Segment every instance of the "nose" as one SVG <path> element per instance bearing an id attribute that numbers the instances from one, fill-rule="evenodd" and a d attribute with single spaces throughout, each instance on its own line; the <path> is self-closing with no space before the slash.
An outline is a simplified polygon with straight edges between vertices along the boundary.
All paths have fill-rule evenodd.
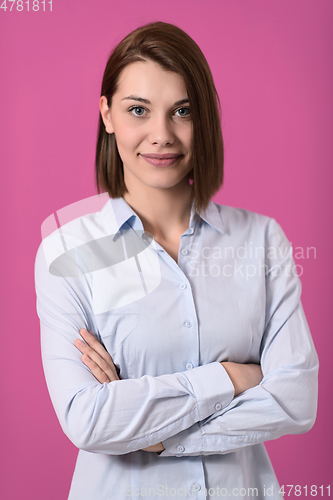
<path id="1" fill-rule="evenodd" d="M 162 115 L 157 115 L 159 116 L 155 116 L 155 119 L 150 120 L 150 124 L 149 139 L 152 144 L 156 144 L 160 146 L 163 146 L 174 143 L 174 135 L 172 129 L 172 123 L 170 123 L 170 118 Z"/>

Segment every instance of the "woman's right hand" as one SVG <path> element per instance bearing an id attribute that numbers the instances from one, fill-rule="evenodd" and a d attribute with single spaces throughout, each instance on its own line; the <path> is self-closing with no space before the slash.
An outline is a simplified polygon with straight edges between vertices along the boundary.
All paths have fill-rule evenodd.
<path id="1" fill-rule="evenodd" d="M 228 374 L 234 386 L 235 392 L 235 396 L 254 386 L 259 385 L 263 377 L 260 365 L 256 364 L 244 364 L 232 362 L 221 362 L 222 366 L 224 367 Z"/>

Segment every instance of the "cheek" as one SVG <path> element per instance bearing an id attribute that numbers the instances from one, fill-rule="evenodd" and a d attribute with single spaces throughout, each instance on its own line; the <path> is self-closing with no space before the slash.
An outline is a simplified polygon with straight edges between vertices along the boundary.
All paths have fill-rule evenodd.
<path id="1" fill-rule="evenodd" d="M 117 130 L 116 138 L 119 152 L 121 156 L 121 152 L 128 153 L 133 153 L 138 147 L 142 141 L 143 136 L 142 132 L 137 127 L 123 126 Z"/>
<path id="2" fill-rule="evenodd" d="M 182 141 L 186 146 L 189 151 L 191 148 L 191 143 L 193 134 L 192 125 L 188 127 L 187 127 L 182 131 L 181 138 Z"/>

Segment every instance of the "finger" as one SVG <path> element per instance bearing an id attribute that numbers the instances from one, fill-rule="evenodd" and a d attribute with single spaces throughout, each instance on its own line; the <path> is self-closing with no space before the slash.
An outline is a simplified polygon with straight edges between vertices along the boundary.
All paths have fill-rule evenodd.
<path id="1" fill-rule="evenodd" d="M 80 339 L 76 339 L 75 346 L 79 349 L 82 354 L 86 354 L 91 359 L 107 374 L 111 381 L 115 380 L 119 380 L 117 372 L 111 357 L 109 354 L 92 333 L 89 333 L 85 330 L 81 330 L 80 332 L 86 343 L 82 342 Z"/>
<path id="2" fill-rule="evenodd" d="M 93 375 L 101 384 L 106 383 L 110 383 L 111 381 L 106 373 L 90 358 L 85 353 L 81 358 L 85 366 L 87 366 Z"/>
<path id="3" fill-rule="evenodd" d="M 105 373 L 109 380 L 110 381 L 120 380 L 116 372 L 113 364 L 111 366 L 93 350 L 90 346 L 86 344 L 80 339 L 76 339 L 75 345 L 78 349 L 83 355 L 82 360 L 84 356 L 95 364 L 94 365 L 98 366 L 99 370 Z M 95 377 L 95 372 L 94 375 Z"/>
<path id="4" fill-rule="evenodd" d="M 154 445 L 144 448 L 143 451 L 153 452 L 157 453 L 158 452 L 160 453 L 165 450 L 164 446 L 163 446 L 162 442 L 161 442 L 156 445 Z"/>
<path id="5" fill-rule="evenodd" d="M 84 340 L 94 351 L 98 353 L 101 358 L 105 359 L 108 363 L 113 364 L 112 358 L 108 352 L 104 347 L 98 340 L 92 332 L 88 332 L 86 329 L 82 329 L 81 328 L 80 333 L 81 336 Z"/>

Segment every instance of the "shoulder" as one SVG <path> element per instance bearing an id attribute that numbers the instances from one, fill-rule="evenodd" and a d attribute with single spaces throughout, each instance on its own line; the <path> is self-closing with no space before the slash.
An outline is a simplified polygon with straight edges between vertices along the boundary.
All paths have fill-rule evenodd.
<path id="1" fill-rule="evenodd" d="M 108 216 L 106 208 L 110 199 L 104 194 L 84 199 L 69 205 L 48 216 L 43 222 L 41 226 L 41 234 L 42 240 L 38 247 L 35 260 L 35 266 L 36 270 L 46 268 L 51 272 L 52 264 L 66 255 L 66 261 L 69 262 L 74 258 L 74 249 L 82 248 L 86 245 L 92 242 L 103 238 L 109 234 L 110 224 L 108 227 L 107 220 Z"/>
<path id="2" fill-rule="evenodd" d="M 224 230 L 229 233 L 238 230 L 242 230 L 250 228 L 257 228 L 258 230 L 262 229 L 264 230 L 268 228 L 271 224 L 275 222 L 273 218 L 266 215 L 255 212 L 247 209 L 225 205 L 211 202 L 214 207 L 219 214 L 220 215 Z"/>
<path id="3" fill-rule="evenodd" d="M 256 240 L 259 238 L 263 243 L 277 245 L 289 245 L 289 241 L 280 224 L 272 217 L 246 209 L 211 202 L 209 206 L 210 213 L 215 212 L 215 220 L 219 221 L 220 227 L 223 232 L 231 237 L 242 236 L 246 239 L 251 240 Z"/>

